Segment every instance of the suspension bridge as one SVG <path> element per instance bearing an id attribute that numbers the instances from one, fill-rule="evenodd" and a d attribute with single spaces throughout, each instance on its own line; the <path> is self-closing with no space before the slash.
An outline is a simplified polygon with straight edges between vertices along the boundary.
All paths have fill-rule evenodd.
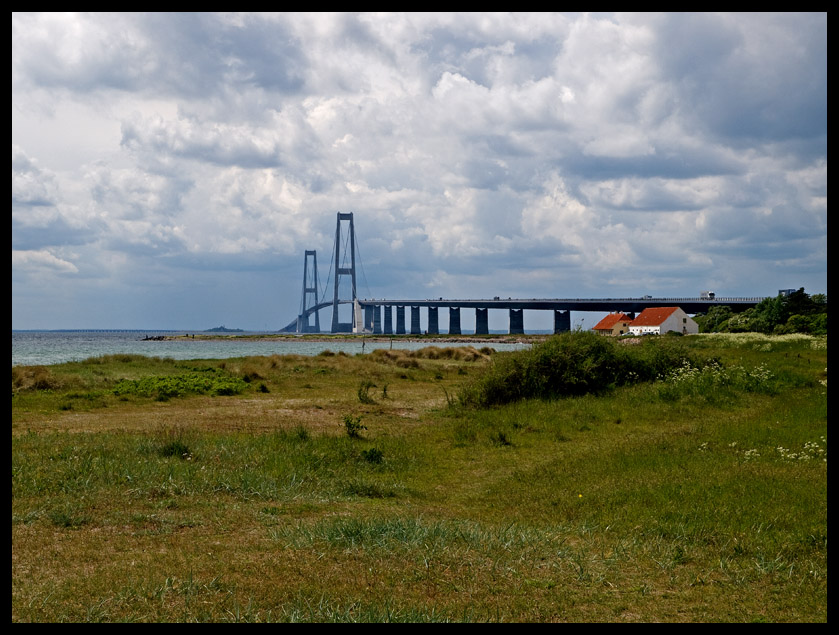
<path id="1" fill-rule="evenodd" d="M 733 312 L 740 312 L 757 305 L 765 297 L 718 297 L 711 293 L 698 297 L 580 298 L 501 298 L 497 296 L 485 299 L 362 299 L 357 296 L 357 249 L 353 213 L 338 212 L 329 276 L 321 293 L 318 281 L 317 252 L 313 250 L 305 250 L 302 300 L 298 316 L 280 331 L 299 333 L 321 333 L 320 310 L 332 308 L 331 333 L 414 334 L 440 334 L 439 315 L 441 309 L 448 310 L 448 334 L 461 335 L 461 310 L 475 311 L 475 334 L 489 334 L 489 310 L 506 311 L 509 317 L 509 334 L 524 334 L 524 310 L 553 311 L 553 333 L 571 330 L 570 312 L 623 312 L 631 317 L 649 307 L 678 306 L 688 314 L 705 313 L 713 306 L 729 306 Z M 339 308 L 343 305 L 351 305 L 350 320 L 341 322 Z M 426 329 L 421 329 L 421 309 L 426 311 Z M 334 281 L 331 301 L 326 296 L 334 272 Z M 338 292 L 344 280 L 344 297 Z"/>

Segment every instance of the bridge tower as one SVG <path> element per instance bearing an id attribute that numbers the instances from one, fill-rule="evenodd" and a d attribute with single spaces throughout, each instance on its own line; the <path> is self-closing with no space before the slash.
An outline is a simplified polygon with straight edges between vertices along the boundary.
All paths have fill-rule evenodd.
<path id="1" fill-rule="evenodd" d="M 305 250 L 304 262 L 303 292 L 302 309 L 298 319 L 296 332 L 303 333 L 320 332 L 319 311 L 315 309 L 314 311 L 315 323 L 313 327 L 310 322 L 310 309 L 314 309 L 318 303 L 318 274 L 316 252 L 315 250 Z M 311 255 L 312 263 L 311 272 L 309 269 L 309 259 Z"/>
<path id="2" fill-rule="evenodd" d="M 351 281 L 351 300 L 354 306 L 357 297 L 356 288 L 355 243 L 353 213 L 339 213 L 337 215 L 337 222 L 335 238 L 335 260 L 334 264 L 335 270 L 332 322 L 331 333 L 352 332 L 355 324 L 355 310 L 352 311 L 352 321 L 348 323 L 340 323 L 339 318 L 339 283 L 342 277 L 349 277 Z M 346 245 L 342 246 L 342 236 L 341 225 L 342 221 L 348 221 L 348 238 L 347 243 L 350 253 L 349 266 L 341 266 L 348 264 L 342 260 L 346 261 Z"/>

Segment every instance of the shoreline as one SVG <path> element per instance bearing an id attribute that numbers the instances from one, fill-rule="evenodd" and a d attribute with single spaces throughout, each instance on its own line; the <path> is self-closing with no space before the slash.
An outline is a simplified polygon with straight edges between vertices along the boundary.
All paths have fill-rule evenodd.
<path id="1" fill-rule="evenodd" d="M 505 334 L 483 335 L 457 335 L 439 334 L 431 335 L 403 334 L 398 335 L 370 334 L 330 334 L 326 333 L 314 334 L 230 334 L 198 332 L 180 335 L 160 336 L 165 340 L 194 340 L 223 339 L 257 341 L 294 340 L 321 343 L 335 342 L 337 343 L 368 342 L 385 343 L 394 341 L 413 342 L 419 343 L 426 342 L 430 344 L 439 343 L 477 344 L 488 343 L 527 343 L 541 341 L 552 336 L 548 334 Z"/>

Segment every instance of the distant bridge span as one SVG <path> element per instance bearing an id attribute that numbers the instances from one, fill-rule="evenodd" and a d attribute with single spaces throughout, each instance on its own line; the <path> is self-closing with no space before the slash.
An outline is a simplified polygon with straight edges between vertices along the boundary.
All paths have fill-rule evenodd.
<path id="1" fill-rule="evenodd" d="M 611 312 L 620 311 L 632 316 L 650 307 L 677 306 L 689 314 L 704 313 L 714 306 L 729 306 L 733 312 L 740 312 L 757 305 L 764 297 L 698 297 L 669 297 L 561 299 L 520 299 L 495 297 L 491 299 L 446 299 L 442 298 L 418 300 L 404 299 L 361 299 L 357 297 L 356 282 L 356 247 L 353 214 L 338 212 L 332 263 L 329 270 L 334 273 L 334 289 L 332 301 L 325 301 L 325 293 L 318 302 L 318 284 L 316 251 L 306 250 L 304 258 L 303 300 L 298 317 L 283 328 L 281 332 L 320 333 L 319 310 L 332 307 L 332 333 L 347 333 L 420 334 L 420 308 L 427 310 L 427 333 L 439 334 L 438 315 L 440 307 L 449 310 L 449 334 L 460 334 L 460 313 L 462 309 L 475 310 L 476 334 L 488 334 L 488 310 L 505 310 L 509 312 L 509 333 L 524 333 L 523 310 L 554 311 L 554 332 L 570 331 L 570 311 L 587 312 Z M 352 321 L 343 323 L 339 321 L 338 308 L 340 304 L 352 304 Z M 350 280 L 351 298 L 339 299 L 339 282 L 342 278 Z M 342 239 L 342 222 L 348 223 L 346 240 Z M 410 306 L 410 322 L 406 323 L 405 308 Z M 393 312 L 397 313 L 395 329 L 393 323 Z M 309 319 L 314 315 L 314 325 Z M 309 269 L 309 257 L 313 265 Z"/>
<path id="2" fill-rule="evenodd" d="M 460 334 L 460 309 L 474 310 L 476 314 L 476 334 L 488 334 L 488 313 L 489 309 L 509 311 L 510 319 L 510 333 L 524 333 L 523 310 L 542 310 L 554 312 L 554 332 L 570 331 L 570 311 L 587 312 L 623 312 L 629 315 L 637 314 L 649 307 L 678 306 L 688 314 L 705 313 L 713 306 L 726 306 L 736 313 L 756 306 L 764 297 L 718 297 L 711 299 L 693 297 L 625 298 L 537 299 L 505 298 L 496 297 L 491 299 L 450 299 L 442 298 L 417 300 L 361 299 L 340 301 L 340 304 L 354 304 L 352 333 L 420 334 L 420 307 L 427 310 L 427 333 L 439 333 L 438 314 L 440 308 L 447 308 L 449 312 L 449 334 Z M 333 307 L 334 302 L 322 302 L 307 308 L 294 320 L 280 331 L 287 332 L 318 332 L 309 327 L 309 317 L 324 308 Z M 406 306 L 410 308 L 410 322 L 406 324 L 405 313 Z M 396 315 L 396 325 L 394 330 L 393 319 L 394 308 Z"/>
<path id="3" fill-rule="evenodd" d="M 669 297 L 655 298 L 647 296 L 642 298 L 537 299 L 496 298 L 490 299 L 436 299 L 412 300 L 358 299 L 357 301 L 362 307 L 373 306 L 405 306 L 503 309 L 558 310 L 566 311 L 571 310 L 586 312 L 611 312 L 618 311 L 637 313 L 648 307 L 679 306 L 688 314 L 705 313 L 711 306 L 728 306 L 736 313 L 756 306 L 764 297 L 734 298 L 715 298 L 711 300 L 694 297 Z"/>

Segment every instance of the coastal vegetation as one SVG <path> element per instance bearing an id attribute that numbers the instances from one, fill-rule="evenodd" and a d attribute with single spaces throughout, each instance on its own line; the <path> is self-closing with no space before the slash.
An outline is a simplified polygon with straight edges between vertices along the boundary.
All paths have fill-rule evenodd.
<path id="1" fill-rule="evenodd" d="M 701 332 L 726 332 L 737 333 L 756 332 L 766 334 L 782 334 L 803 333 L 817 335 L 827 335 L 827 297 L 823 294 L 809 295 L 801 288 L 788 294 L 765 298 L 754 307 L 740 313 L 733 313 L 730 307 L 723 305 L 713 307 L 705 314 L 695 316 Z"/>
<path id="2" fill-rule="evenodd" d="M 515 352 L 497 353 L 488 345 L 374 351 L 366 355 L 271 356 L 191 361 L 118 354 L 52 366 L 12 367 L 12 622 L 438 622 L 516 621 L 547 622 L 822 622 L 827 620 L 827 337 L 808 334 L 725 333 L 614 339 L 573 331 Z"/>

